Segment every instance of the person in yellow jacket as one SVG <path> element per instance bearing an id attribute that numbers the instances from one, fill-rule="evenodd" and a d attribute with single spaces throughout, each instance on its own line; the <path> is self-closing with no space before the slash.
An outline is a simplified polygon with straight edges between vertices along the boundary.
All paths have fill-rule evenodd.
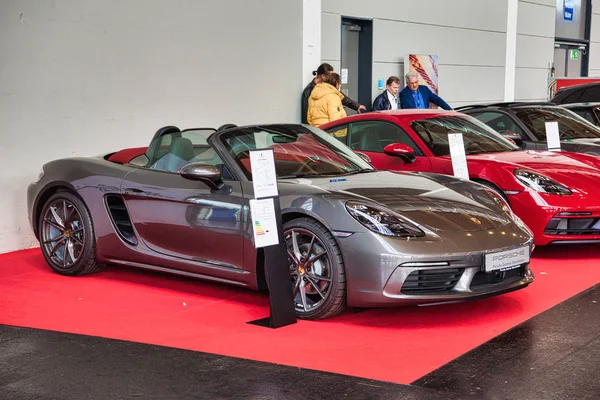
<path id="1" fill-rule="evenodd" d="M 345 117 L 346 113 L 342 104 L 342 100 L 344 96 L 339 90 L 341 80 L 339 74 L 331 72 L 323 82 L 316 85 L 311 93 L 308 104 L 308 123 L 312 126 L 316 127 L 331 121 Z"/>

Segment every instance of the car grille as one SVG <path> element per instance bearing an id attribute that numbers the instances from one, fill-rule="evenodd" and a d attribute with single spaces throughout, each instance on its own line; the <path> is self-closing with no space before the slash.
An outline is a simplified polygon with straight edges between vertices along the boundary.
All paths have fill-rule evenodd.
<path id="1" fill-rule="evenodd" d="M 412 272 L 408 276 L 405 280 L 401 290 L 401 294 L 419 294 L 445 292 L 451 290 L 457 283 L 460 279 L 464 271 L 464 268 L 447 268 L 443 269 L 424 269 Z"/>
<path id="2" fill-rule="evenodd" d="M 517 281 L 526 275 L 526 265 L 523 266 L 506 271 L 484 272 L 480 272 L 476 273 L 471 283 L 470 288 L 473 289 L 477 287 L 491 284 L 502 283 L 506 283 L 510 281 Z"/>
<path id="3" fill-rule="evenodd" d="M 600 235 L 600 218 L 552 218 L 547 225 L 544 231 L 545 234 L 552 235 Z"/>

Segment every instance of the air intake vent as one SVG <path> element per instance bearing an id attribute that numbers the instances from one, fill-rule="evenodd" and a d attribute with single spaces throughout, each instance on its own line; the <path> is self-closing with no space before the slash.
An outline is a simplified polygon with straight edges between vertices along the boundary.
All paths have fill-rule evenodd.
<path id="1" fill-rule="evenodd" d="M 106 198 L 107 207 L 113 223 L 119 236 L 128 243 L 133 245 L 137 245 L 137 240 L 124 202 L 121 196 L 117 195 L 108 195 Z"/>
<path id="2" fill-rule="evenodd" d="M 458 282 L 464 271 L 464 268 L 448 268 L 446 269 L 426 269 L 415 271 L 409 274 L 404 283 L 401 290 L 402 294 L 428 294 L 445 292 L 451 290 Z"/>

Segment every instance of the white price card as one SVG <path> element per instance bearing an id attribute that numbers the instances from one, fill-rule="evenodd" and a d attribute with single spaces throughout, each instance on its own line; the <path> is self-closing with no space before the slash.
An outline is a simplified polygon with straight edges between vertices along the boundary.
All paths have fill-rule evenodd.
<path id="1" fill-rule="evenodd" d="M 549 151 L 559 151 L 561 150 L 559 130 L 558 123 L 557 121 L 549 121 L 545 122 L 545 126 L 547 141 L 547 146 Z"/>
<path id="2" fill-rule="evenodd" d="M 275 212 L 274 202 L 272 198 L 258 200 L 256 199 L 250 199 L 250 208 L 255 246 L 257 248 L 279 244 L 279 237 L 277 227 L 277 222 Z"/>
<path id="3" fill-rule="evenodd" d="M 266 149 L 262 150 L 254 150 L 250 151 L 250 162 L 251 166 L 254 192 L 254 197 L 258 199 L 261 198 L 278 196 L 277 180 L 274 161 L 274 153 L 272 149 Z"/>
<path id="4" fill-rule="evenodd" d="M 348 82 L 348 69 L 344 68 L 342 69 L 341 70 L 341 83 L 343 84 L 347 84 Z"/>
<path id="5" fill-rule="evenodd" d="M 463 136 L 461 133 L 449 133 L 448 138 L 450 150 L 451 159 L 454 176 L 465 179 L 469 179 L 469 175 L 468 168 L 465 151 Z"/>

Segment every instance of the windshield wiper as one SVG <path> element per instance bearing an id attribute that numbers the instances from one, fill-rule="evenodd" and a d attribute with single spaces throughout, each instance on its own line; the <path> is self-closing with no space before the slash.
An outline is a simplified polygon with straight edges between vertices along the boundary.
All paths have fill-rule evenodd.
<path id="1" fill-rule="evenodd" d="M 356 171 L 351 171 L 340 175 L 344 176 L 359 174 L 366 173 L 376 172 L 379 170 L 373 169 L 364 169 Z"/>
<path id="2" fill-rule="evenodd" d="M 326 173 L 328 174 L 322 173 L 296 173 L 288 175 L 280 176 L 279 175 L 278 179 L 291 179 L 295 178 L 314 177 L 321 177 L 338 176 L 342 174 L 338 173 Z"/>
<path id="3" fill-rule="evenodd" d="M 372 169 L 364 169 L 362 170 L 345 172 L 333 173 L 297 173 L 283 176 L 279 176 L 278 179 L 290 179 L 294 178 L 315 177 L 324 177 L 341 176 L 345 176 L 363 173 L 374 172 L 378 170 Z"/>

